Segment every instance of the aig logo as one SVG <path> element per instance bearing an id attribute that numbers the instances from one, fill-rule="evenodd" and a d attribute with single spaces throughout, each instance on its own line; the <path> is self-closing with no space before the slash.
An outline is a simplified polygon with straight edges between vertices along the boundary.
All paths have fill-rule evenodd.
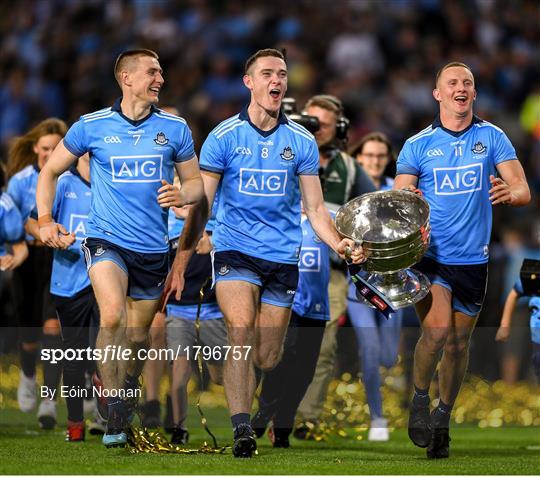
<path id="1" fill-rule="evenodd" d="M 240 175 L 239 192 L 247 195 L 258 196 L 284 196 L 286 187 L 287 177 L 287 171 L 283 170 L 269 170 L 241 168 Z"/>
<path id="2" fill-rule="evenodd" d="M 469 165 L 457 167 L 439 168 L 433 168 L 435 187 L 435 195 L 454 195 L 472 193 L 482 189 L 483 166 L 482 162 Z"/>
<path id="3" fill-rule="evenodd" d="M 235 149 L 236 154 L 247 155 L 252 155 L 252 153 L 250 149 L 246 147 L 242 147 L 240 146 Z"/>
<path id="4" fill-rule="evenodd" d="M 153 182 L 160 182 L 162 178 L 162 171 L 163 155 L 141 155 L 139 156 L 110 156 L 111 166 L 112 182 L 119 182 L 146 183 Z"/>
<path id="5" fill-rule="evenodd" d="M 320 249 L 315 247 L 303 247 L 301 251 L 299 266 L 299 271 L 304 272 L 319 272 L 321 259 L 320 254 Z"/>
<path id="6" fill-rule="evenodd" d="M 112 143 L 116 143 L 118 144 L 122 142 L 118 136 L 105 136 L 104 138 L 104 142 L 109 144 Z"/>
<path id="7" fill-rule="evenodd" d="M 74 233 L 76 240 L 81 241 L 86 237 L 87 231 L 87 226 L 88 216 L 86 215 L 74 214 L 70 214 L 69 229 L 70 233 Z"/>
<path id="8" fill-rule="evenodd" d="M 439 157 L 444 156 L 444 154 L 442 150 L 438 148 L 434 149 L 428 150 L 427 155 L 429 157 Z"/>

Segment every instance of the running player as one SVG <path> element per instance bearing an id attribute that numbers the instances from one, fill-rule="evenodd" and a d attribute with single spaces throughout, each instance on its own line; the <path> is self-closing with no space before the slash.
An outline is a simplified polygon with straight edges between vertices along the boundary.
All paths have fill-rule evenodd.
<path id="1" fill-rule="evenodd" d="M 432 284 L 431 291 L 416 307 L 422 328 L 422 334 L 416 346 L 414 364 L 414 391 L 409 420 L 409 436 L 415 445 L 427 448 L 427 458 L 445 458 L 449 456 L 449 425 L 450 415 L 467 368 L 469 342 L 484 300 L 487 278 L 487 267 L 492 220 L 492 206 L 499 204 L 521 206 L 530 202 L 530 194 L 523 169 L 509 140 L 502 129 L 473 115 L 473 105 L 476 95 L 474 79 L 471 69 L 463 63 L 453 62 L 442 67 L 437 74 L 433 96 L 439 104 L 439 115 L 432 124 L 407 140 L 399 156 L 394 189 L 418 189 L 430 205 L 431 243 L 424 259 L 414 267 L 427 274 Z M 439 404 L 429 415 L 429 388 L 441 351 L 443 352 L 439 368 Z"/>
<path id="2" fill-rule="evenodd" d="M 247 60 L 243 80 L 252 95 L 249 105 L 238 114 L 223 122 L 212 131 L 204 143 L 201 154 L 201 165 L 207 201 L 210 205 L 221 180 L 220 202 L 213 239 L 215 249 L 214 266 L 217 300 L 225 318 L 230 346 L 240 353 L 229 355 L 224 364 L 224 383 L 234 434 L 233 453 L 235 457 L 251 457 L 257 447 L 250 424 L 250 412 L 256 386 L 254 365 L 264 371 L 274 368 L 281 358 L 282 348 L 298 279 L 298 260 L 301 246 L 300 199 L 302 194 L 306 214 L 318 236 L 343 256 L 348 246 L 356 263 L 364 259 L 361 248 L 355 248 L 351 240 L 341 239 L 324 204 L 318 175 L 319 157 L 315 139 L 307 130 L 287 118 L 281 111 L 281 103 L 287 89 L 287 69 L 283 54 L 274 48 L 257 51 Z M 185 268 L 185 261 L 175 260 L 171 276 L 178 282 Z M 180 291 L 174 281 L 169 291 Z"/>
<path id="3" fill-rule="evenodd" d="M 70 129 L 65 138 L 55 150 L 39 177 L 37 193 L 40 233 L 44 242 L 55 248 L 62 247 L 61 236 L 66 230 L 52 219 L 51 212 L 57 178 L 79 157 L 89 151 L 92 182 L 92 203 L 88 221 L 87 237 L 83 244 L 90 279 L 100 309 L 100 326 L 96 348 L 103 350 L 109 345 L 118 344 L 121 335 L 130 351 L 128 360 L 107 360 L 99 364 L 103 387 L 113 396 L 108 398 L 108 426 L 102 442 L 107 446 L 124 446 L 128 438 L 124 431 L 132 415 L 132 405 L 121 397 L 139 397 L 138 381 L 144 362 L 144 352 L 148 345 L 148 329 L 156 311 L 167 272 L 167 207 L 194 203 L 203 199 L 203 188 L 190 130 L 183 118 L 159 110 L 156 106 L 164 81 L 157 54 L 150 50 L 139 49 L 122 52 L 116 62 L 114 72 L 123 94 L 113 106 L 83 116 Z M 174 167 L 182 181 L 181 191 L 172 186 Z"/>

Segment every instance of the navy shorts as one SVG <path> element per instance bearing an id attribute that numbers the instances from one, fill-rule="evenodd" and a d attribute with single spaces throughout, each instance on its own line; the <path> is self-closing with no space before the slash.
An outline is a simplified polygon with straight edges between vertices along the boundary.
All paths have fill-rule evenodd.
<path id="1" fill-rule="evenodd" d="M 75 340 L 83 347 L 89 346 L 94 349 L 100 321 L 98 305 L 91 286 L 89 286 L 70 297 L 65 297 L 53 295 L 54 302 L 56 307 L 57 314 L 61 324 L 64 342 L 71 345 Z"/>
<path id="2" fill-rule="evenodd" d="M 111 243 L 105 240 L 87 237 L 82 244 L 88 271 L 96 263 L 104 261 L 112 261 L 128 275 L 128 296 L 135 299 L 157 299 L 161 296 L 168 271 L 168 253 L 142 253 L 129 250 Z"/>
<path id="3" fill-rule="evenodd" d="M 448 289 L 452 292 L 452 309 L 473 317 L 477 316 L 480 312 L 482 307 L 486 292 L 488 273 L 488 267 L 487 263 L 483 264 L 463 265 L 447 265 L 441 264 L 430 258 L 424 257 L 420 262 L 412 267 L 426 275 L 432 284 L 436 284 L 444 287 Z"/>
<path id="4" fill-rule="evenodd" d="M 282 307 L 290 308 L 294 300 L 299 276 L 297 264 L 287 264 L 274 262 L 250 256 L 237 251 L 220 251 L 213 254 L 213 274 L 214 282 L 235 280 L 253 283 L 261 288 L 261 302 Z"/>

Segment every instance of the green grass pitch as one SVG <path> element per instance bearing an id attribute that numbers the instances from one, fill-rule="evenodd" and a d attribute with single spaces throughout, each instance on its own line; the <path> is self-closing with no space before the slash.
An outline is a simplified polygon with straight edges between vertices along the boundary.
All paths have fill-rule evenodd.
<path id="1" fill-rule="evenodd" d="M 0 409 L 0 474 L 7 474 L 189 474 L 267 474 L 462 474 L 537 474 L 540 469 L 540 433 L 537 427 L 509 427 L 480 429 L 472 426 L 456 426 L 451 431 L 451 455 L 449 459 L 435 461 L 427 460 L 424 449 L 417 448 L 409 442 L 405 428 L 394 430 L 388 443 L 372 443 L 352 437 L 332 437 L 324 442 L 302 441 L 291 439 L 291 449 L 272 449 L 266 436 L 258 440 L 259 455 L 251 459 L 234 459 L 229 448 L 224 455 L 198 455 L 130 454 L 126 449 L 105 449 L 98 436 L 88 436 L 85 443 L 69 443 L 64 441 L 65 408 L 62 404 L 57 430 L 39 431 L 35 415 L 26 414 L 14 409 Z M 215 434 L 220 445 L 230 444 L 231 433 L 225 408 L 205 409 L 210 427 Z M 199 423 L 196 410 L 192 407 L 188 424 L 191 432 L 190 448 L 197 448 L 209 438 Z"/>

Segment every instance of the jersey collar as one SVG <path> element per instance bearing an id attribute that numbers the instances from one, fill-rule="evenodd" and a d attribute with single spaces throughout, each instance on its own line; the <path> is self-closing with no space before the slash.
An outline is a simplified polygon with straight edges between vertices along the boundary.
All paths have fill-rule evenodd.
<path id="1" fill-rule="evenodd" d="M 91 185 L 87 180 L 82 177 L 76 167 L 76 163 L 70 167 L 69 171 L 74 175 L 78 177 L 83 183 L 89 187 L 91 187 Z"/>
<path id="2" fill-rule="evenodd" d="M 276 126 L 270 130 L 264 131 L 260 129 L 252 123 L 247 112 L 249 104 L 242 109 L 239 115 L 239 119 L 247 121 L 253 129 L 255 129 L 262 137 L 267 137 L 274 133 L 282 124 L 288 124 L 288 119 L 281 109 L 280 111 Z"/>
<path id="3" fill-rule="evenodd" d="M 150 107 L 150 113 L 145 117 L 141 119 L 135 121 L 129 118 L 122 113 L 121 106 L 122 97 L 118 97 L 110 109 L 118 113 L 121 117 L 132 125 L 132 126 L 137 127 L 147 120 L 154 112 L 158 111 L 158 108 L 152 104 Z"/>
<path id="4" fill-rule="evenodd" d="M 474 114 L 471 123 L 468 127 L 463 130 L 459 131 L 453 131 L 444 127 L 441 122 L 439 114 L 435 119 L 432 124 L 432 129 L 439 127 L 446 132 L 454 137 L 458 137 L 462 135 L 468 131 L 474 124 L 483 122 L 483 120 Z"/>

